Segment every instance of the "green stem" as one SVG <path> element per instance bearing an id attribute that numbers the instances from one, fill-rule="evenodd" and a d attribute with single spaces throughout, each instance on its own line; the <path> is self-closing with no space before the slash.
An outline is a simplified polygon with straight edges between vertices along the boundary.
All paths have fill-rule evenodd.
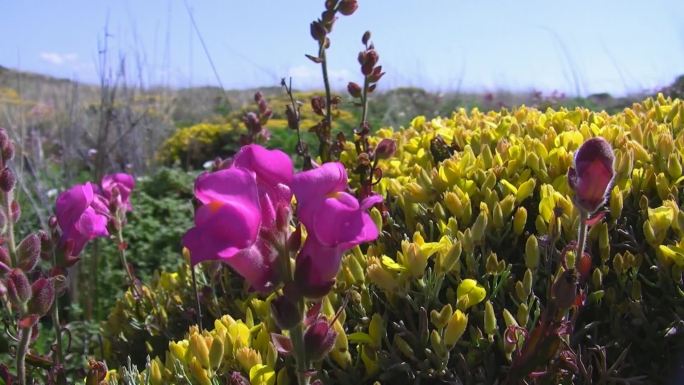
<path id="1" fill-rule="evenodd" d="M 12 217 L 11 203 L 12 201 L 12 191 L 3 193 L 4 202 L 3 203 L 5 209 L 7 226 L 6 233 L 8 249 L 13 267 L 17 267 L 18 263 L 16 252 L 16 242 L 14 232 L 14 221 Z"/>
<path id="2" fill-rule="evenodd" d="M 290 329 L 290 336 L 292 343 L 294 356 L 296 364 L 296 369 L 298 381 L 298 385 L 309 385 L 309 377 L 306 373 L 308 365 L 304 343 L 303 328 L 303 323 L 299 322 L 294 328 Z M 303 297 L 300 301 L 300 309 L 303 309 L 304 302 Z"/>
<path id="3" fill-rule="evenodd" d="M 127 274 L 129 281 L 129 283 L 135 295 L 142 299 L 141 293 L 139 292 L 135 283 L 135 278 L 127 262 L 125 242 L 123 236 L 123 226 L 120 220 L 117 226 L 117 239 L 119 243 L 118 248 L 120 252 L 120 258 L 124 269 Z"/>
<path id="4" fill-rule="evenodd" d="M 28 350 L 28 346 L 30 341 L 32 330 L 31 328 L 21 329 L 21 337 L 19 343 L 17 347 L 17 353 L 16 357 L 17 361 L 17 375 L 19 379 L 19 385 L 26 385 L 26 375 L 25 360 Z"/>
<path id="5" fill-rule="evenodd" d="M 575 261 L 576 265 L 583 255 L 584 250 L 585 248 L 588 229 L 586 222 L 588 215 L 584 210 L 580 210 L 580 220 L 578 238 L 577 251 Z M 575 268 L 574 267 L 567 267 L 569 268 Z"/>
<path id="6" fill-rule="evenodd" d="M 62 333 L 60 320 L 59 315 L 59 308 L 58 301 L 59 295 L 57 290 L 55 290 L 54 300 L 52 308 L 52 317 L 53 325 L 55 329 L 56 341 L 56 347 L 55 358 L 53 361 L 53 365 L 57 365 L 62 363 L 63 359 L 62 337 Z M 53 249 L 52 256 L 53 262 L 53 266 L 57 267 L 57 261 L 55 253 Z"/>
<path id="7" fill-rule="evenodd" d="M 324 84 L 326 99 L 326 105 L 325 126 L 319 138 L 319 154 L 323 163 L 330 160 L 329 151 L 331 136 L 332 125 L 331 104 L 332 101 L 327 64 L 326 49 L 321 42 L 319 49 L 319 58 L 321 59 L 322 75 Z"/>
<path id="8" fill-rule="evenodd" d="M 191 273 L 193 289 L 195 296 L 196 307 L 197 317 L 198 323 L 200 330 L 203 330 L 202 315 L 199 294 L 197 289 L 196 276 L 194 266 L 191 265 Z"/>

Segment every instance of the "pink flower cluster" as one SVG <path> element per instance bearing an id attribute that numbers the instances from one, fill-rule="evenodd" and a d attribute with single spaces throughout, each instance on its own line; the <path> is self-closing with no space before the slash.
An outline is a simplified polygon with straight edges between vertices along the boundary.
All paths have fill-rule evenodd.
<path id="1" fill-rule="evenodd" d="M 288 246 L 287 237 L 293 192 L 297 202 L 296 216 L 307 231 L 306 241 L 296 257 L 295 281 L 302 295 L 316 296 L 330 288 L 339 269 L 342 254 L 353 246 L 376 239 L 379 232 L 366 210 L 381 199 L 378 195 L 360 201 L 346 191 L 348 187 L 346 169 L 339 163 L 327 163 L 315 169 L 294 174 L 291 159 L 283 151 L 266 149 L 253 143 L 243 147 L 235 156 L 229 168 L 200 175 L 195 184 L 195 196 L 201 204 L 195 214 L 195 226 L 184 235 L 182 244 L 189 250 L 192 265 L 208 260 L 217 260 L 225 262 L 246 279 L 252 288 L 261 291 L 268 291 L 282 281 L 283 270 L 278 264 L 279 253 Z"/>
<path id="2" fill-rule="evenodd" d="M 135 185 L 135 180 L 131 175 L 123 173 L 118 173 L 104 176 L 100 187 L 90 182 L 75 185 L 59 195 L 56 202 L 55 213 L 59 226 L 62 232 L 61 244 L 69 256 L 78 256 L 88 242 L 98 237 L 104 237 L 109 235 L 107 225 L 110 219 L 118 210 L 127 211 L 133 210 L 129 199 L 131 192 Z"/>

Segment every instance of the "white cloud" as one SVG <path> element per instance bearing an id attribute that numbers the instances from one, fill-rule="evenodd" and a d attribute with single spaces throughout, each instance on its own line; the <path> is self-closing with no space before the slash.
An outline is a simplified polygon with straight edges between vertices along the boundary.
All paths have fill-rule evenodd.
<path id="1" fill-rule="evenodd" d="M 74 53 L 67 53 L 45 52 L 41 52 L 39 56 L 42 60 L 55 65 L 61 65 L 68 62 L 74 62 L 78 59 L 78 55 Z"/>

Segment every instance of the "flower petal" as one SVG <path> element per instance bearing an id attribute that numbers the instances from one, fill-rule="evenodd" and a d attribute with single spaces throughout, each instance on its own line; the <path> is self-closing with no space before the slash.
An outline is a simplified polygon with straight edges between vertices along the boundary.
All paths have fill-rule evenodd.
<path id="1" fill-rule="evenodd" d="M 233 162 L 233 166 L 243 168 L 252 171 L 256 173 L 258 182 L 271 186 L 275 186 L 279 184 L 291 185 L 293 178 L 293 165 L 289 156 L 285 153 L 279 150 L 269 150 L 259 145 L 253 144 L 242 147 L 234 157 Z"/>
<path id="2" fill-rule="evenodd" d="M 223 203 L 216 201 L 200 207 L 197 211 L 195 217 L 196 226 L 188 231 L 183 238 L 183 245 L 191 251 L 191 261 L 193 265 L 205 260 L 222 259 L 229 259 L 242 249 L 252 246 L 255 242 L 259 231 L 260 217 L 254 206 L 242 205 L 238 202 Z"/>
<path id="3" fill-rule="evenodd" d="M 195 183 L 195 197 L 205 205 L 213 201 L 228 202 L 239 201 L 243 204 L 255 204 L 258 208 L 258 194 L 255 175 L 251 172 L 243 169 L 235 168 L 230 168 L 209 173 L 205 173 L 199 176 Z"/>

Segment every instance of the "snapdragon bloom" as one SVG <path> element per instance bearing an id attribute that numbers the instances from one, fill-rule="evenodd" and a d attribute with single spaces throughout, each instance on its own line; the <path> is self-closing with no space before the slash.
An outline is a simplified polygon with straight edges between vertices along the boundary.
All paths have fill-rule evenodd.
<path id="1" fill-rule="evenodd" d="M 332 284 L 339 270 L 342 254 L 349 249 L 362 243 L 374 240 L 378 237 L 378 229 L 366 210 L 383 200 L 379 195 L 373 195 L 359 202 L 357 198 L 346 192 L 348 187 L 346 170 L 340 162 L 324 164 L 318 168 L 296 174 L 292 186 L 297 202 L 297 215 L 301 223 L 306 227 L 308 235 L 304 245 L 297 258 L 295 276 L 305 295 L 314 297 L 324 293 Z"/>
<path id="2" fill-rule="evenodd" d="M 112 199 L 116 199 L 119 206 L 124 208 L 127 211 L 131 211 L 132 207 L 130 200 L 131 192 L 135 186 L 135 181 L 134 177 L 126 173 L 117 173 L 104 176 L 101 182 L 102 194 L 106 200 L 111 202 Z"/>
<path id="3" fill-rule="evenodd" d="M 574 201 L 577 207 L 589 214 L 593 213 L 601 207 L 605 202 L 607 194 L 615 174 L 613 163 L 614 163 L 614 156 L 613 151 L 609 143 L 604 139 L 600 137 L 595 137 L 584 142 L 575 154 L 573 165 L 568 171 L 568 182 L 572 190 L 575 192 Z"/>
<path id="4" fill-rule="evenodd" d="M 97 237 L 103 237 L 109 235 L 107 228 L 108 216 L 108 211 L 102 197 L 95 193 L 96 186 L 89 182 L 73 186 L 68 190 L 60 194 L 57 199 L 55 212 L 59 226 L 62 231 L 62 237 L 61 241 L 63 245 L 69 245 L 72 256 L 78 256 L 87 242 Z"/>
<path id="5" fill-rule="evenodd" d="M 289 204 L 291 193 L 288 185 L 292 178 L 292 164 L 288 156 L 280 151 L 275 150 L 271 151 L 257 145 L 244 146 L 235 157 L 231 168 L 203 174 L 195 182 L 195 197 L 202 204 L 195 213 L 195 227 L 189 230 L 183 237 L 183 244 L 190 252 L 192 266 L 207 260 L 219 260 L 228 264 L 256 290 L 265 291 L 272 287 L 276 279 L 272 265 L 277 256 L 268 243 L 259 235 L 265 231 L 274 231 L 275 217 L 278 205 Z"/>

